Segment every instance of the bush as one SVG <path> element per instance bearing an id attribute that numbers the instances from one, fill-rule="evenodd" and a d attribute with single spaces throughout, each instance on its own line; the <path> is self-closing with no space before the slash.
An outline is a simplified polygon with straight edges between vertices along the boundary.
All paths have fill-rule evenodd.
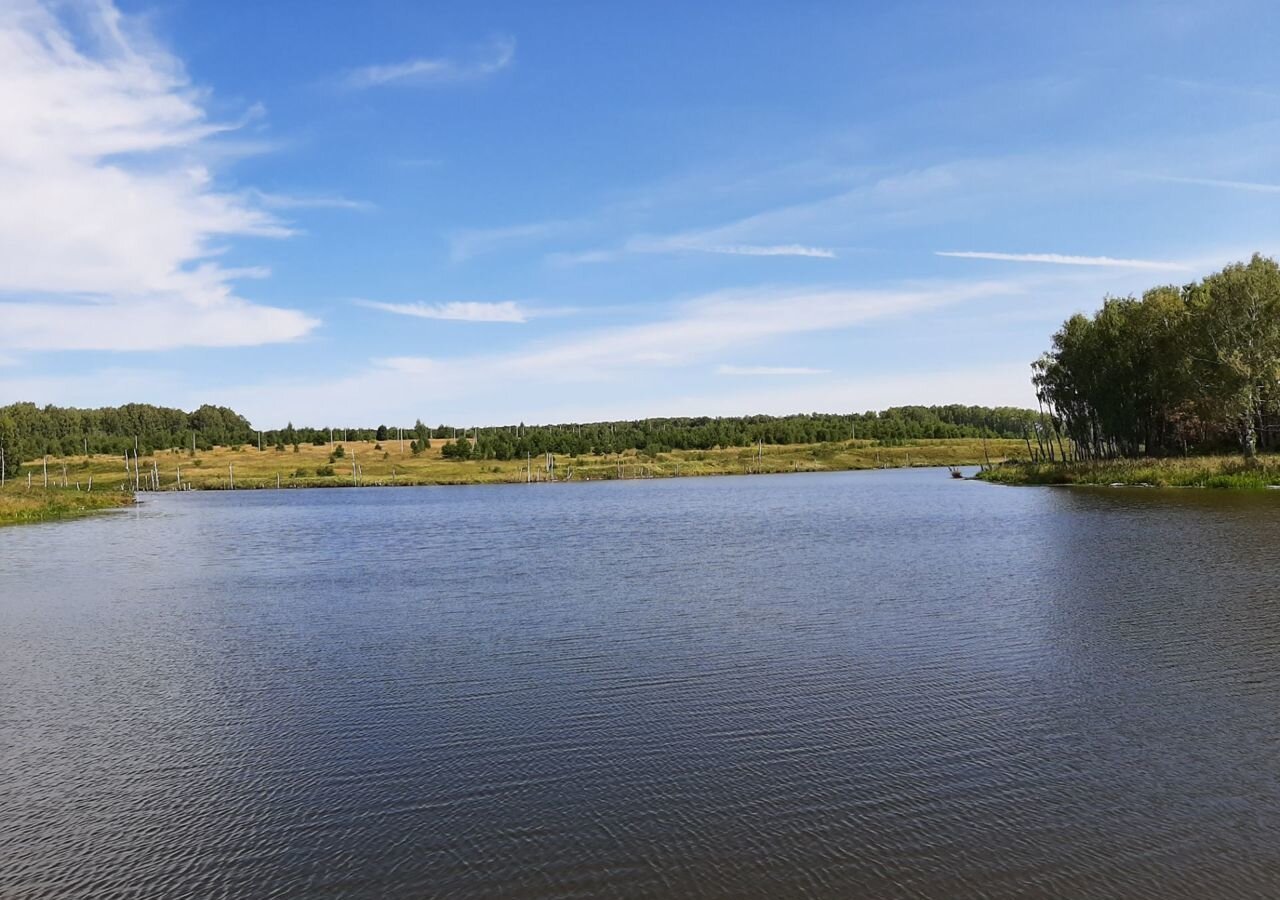
<path id="1" fill-rule="evenodd" d="M 316 475 L 322 477 L 330 476 L 334 475 L 334 468 L 330 465 L 324 465 L 326 466 L 321 466 L 316 469 Z"/>
<path id="2" fill-rule="evenodd" d="M 345 458 L 345 451 L 343 445 L 338 444 L 334 449 L 331 455 L 331 461 L 335 458 Z"/>

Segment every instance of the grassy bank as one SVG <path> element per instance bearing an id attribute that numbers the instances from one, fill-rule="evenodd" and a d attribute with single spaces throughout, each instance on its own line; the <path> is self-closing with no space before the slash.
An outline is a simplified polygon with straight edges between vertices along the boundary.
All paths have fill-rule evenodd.
<path id="1" fill-rule="evenodd" d="M 544 457 L 508 461 L 444 459 L 441 440 L 415 457 L 408 449 L 409 442 L 389 441 L 380 446 L 372 442 L 350 442 L 343 445 L 344 455 L 331 460 L 335 447 L 302 445 L 297 449 L 218 448 L 192 456 L 186 451 L 163 451 L 141 458 L 142 479 L 157 470 L 161 490 L 173 490 L 180 484 L 195 489 L 228 489 L 233 485 L 237 489 L 351 486 L 447 484 L 509 483 L 549 480 Z M 556 481 L 601 480 L 683 476 L 853 470 L 880 467 L 970 465 L 1024 455 L 1025 443 L 1009 440 L 989 440 L 962 439 L 911 441 L 899 446 L 880 446 L 874 440 L 672 452 L 647 455 L 636 452 L 608 455 L 556 456 L 554 474 Z M 109 492 L 134 483 L 121 457 L 79 456 L 48 460 L 50 483 L 84 484 L 93 476 L 96 492 L 103 487 Z M 44 473 L 37 467 L 34 480 L 39 483 Z"/>
<path id="2" fill-rule="evenodd" d="M 122 507 L 133 503 L 133 493 L 114 490 L 77 491 L 75 487 L 27 488 L 24 480 L 20 485 L 11 483 L 0 491 L 0 526 L 14 524 L 36 522 L 75 517 L 107 509 Z"/>
<path id="3" fill-rule="evenodd" d="M 991 468 L 977 476 L 993 483 L 1020 485 L 1134 485 L 1168 487 L 1197 487 L 1239 489 L 1266 489 L 1280 484 L 1280 457 L 1262 457 L 1252 464 L 1248 464 L 1239 456 L 1206 456 L 1184 458 L 1121 460 L 1092 463 L 1069 463 L 1063 464 L 1012 462 Z"/>

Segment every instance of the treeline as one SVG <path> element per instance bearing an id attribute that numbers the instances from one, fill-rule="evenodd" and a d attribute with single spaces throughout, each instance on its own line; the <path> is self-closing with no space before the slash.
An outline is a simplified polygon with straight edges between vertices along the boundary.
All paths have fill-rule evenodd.
<path id="1" fill-rule="evenodd" d="M 1275 261 L 1257 254 L 1247 263 L 1236 263 L 1189 285 L 1154 287 L 1138 298 L 1108 298 L 1094 316 L 1074 315 L 1052 338 L 1052 349 L 1033 364 L 1033 383 L 1054 427 L 1071 439 L 1074 457 L 1090 459 L 1166 455 L 1237 447 L 1250 459 L 1261 449 L 1276 448 L 1280 424 L 1280 269 Z"/>
<path id="2" fill-rule="evenodd" d="M 652 418 L 644 420 L 528 426 L 523 424 L 480 428 L 441 425 L 431 428 L 419 421 L 412 427 L 294 427 L 257 432 L 246 418 L 230 409 L 206 405 L 192 412 L 141 404 L 99 409 L 78 409 L 20 403 L 0 408 L 0 443 L 11 471 L 20 463 L 47 455 L 122 454 L 137 449 L 143 456 L 160 449 L 208 450 L 214 446 L 261 445 L 265 448 L 298 444 L 322 445 L 334 441 L 387 441 L 403 439 L 421 451 L 438 439 L 455 445 L 448 454 L 456 458 L 510 459 L 550 452 L 569 455 L 618 453 L 633 450 L 650 453 L 748 445 L 817 443 L 861 438 L 891 443 L 924 438 L 1024 437 L 1040 418 L 1031 410 L 966 406 L 907 406 L 856 414 L 806 414 L 782 416 Z M 465 436 L 465 448 L 455 440 Z"/>
<path id="3" fill-rule="evenodd" d="M 247 419 L 228 408 L 205 405 L 192 412 L 144 404 L 94 409 L 59 408 L 54 406 L 38 407 L 32 403 L 18 403 L 0 408 L 0 447 L 3 451 L 8 474 L 13 474 L 21 461 L 36 459 L 44 455 L 101 454 L 122 454 L 136 449 L 144 455 L 160 448 L 191 447 L 193 439 L 200 449 L 246 442 L 256 434 Z"/>

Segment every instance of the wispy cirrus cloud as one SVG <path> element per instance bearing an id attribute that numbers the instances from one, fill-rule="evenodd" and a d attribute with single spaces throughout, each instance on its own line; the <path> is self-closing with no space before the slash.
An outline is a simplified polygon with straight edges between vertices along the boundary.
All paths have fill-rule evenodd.
<path id="1" fill-rule="evenodd" d="M 1187 264 L 1179 262 L 1094 256 L 1067 255 L 1054 253 L 1016 253 L 981 251 L 935 251 L 935 256 L 954 258 L 1091 267 L 1097 267 L 1165 271 L 1184 271 L 1192 268 Z"/>
<path id="2" fill-rule="evenodd" d="M 709 241 L 697 233 L 660 238 L 634 238 L 626 243 L 623 250 L 634 253 L 701 253 L 725 255 L 771 257 L 801 257 L 831 259 L 836 257 L 836 253 L 830 249 L 793 243 L 765 244 L 733 243 L 718 243 Z"/>
<path id="3" fill-rule="evenodd" d="M 502 352 L 475 352 L 452 357 L 392 356 L 375 359 L 365 370 L 330 380 L 287 381 L 221 390 L 222 401 L 244 409 L 257 422 L 272 423 L 301 418 L 322 421 L 338 407 L 364 410 L 366 415 L 394 420 L 406 395 L 445 420 L 469 421 L 482 408 L 491 422 L 547 419 L 543 397 L 561 397 L 563 386 L 614 382 L 660 385 L 688 381 L 691 367 L 717 364 L 722 358 L 796 335 L 852 329 L 891 319 L 919 315 L 946 307 L 1024 294 L 1034 282 L 1013 280 L 938 282 L 871 290 L 846 287 L 764 287 L 711 293 L 677 304 L 659 319 L 580 331 Z M 722 385 L 741 383 L 731 376 L 809 376 L 820 380 L 824 372 L 797 367 L 757 367 L 724 363 Z M 836 408 L 865 408 L 876 403 L 843 384 L 822 400 Z M 817 393 L 784 393 L 776 402 L 789 410 L 815 407 Z M 661 410 L 685 409 L 687 397 L 658 390 L 661 396 L 644 401 Z M 980 395 L 951 383 L 948 391 L 917 393 L 912 397 L 968 398 Z M 1018 362 L 1012 384 L 1025 395 L 1024 363 Z M 757 390 L 741 398 L 746 404 L 759 403 L 764 393 Z M 702 397 L 698 409 L 719 409 L 724 405 Z M 512 392 L 511 384 L 522 384 L 527 390 Z M 640 402 L 628 392 L 627 404 Z M 580 405 L 573 416 L 586 415 Z"/>
<path id="4" fill-rule="evenodd" d="M 461 59 L 447 57 L 417 58 L 389 64 L 371 65 L 347 71 L 340 81 L 348 89 L 365 89 L 386 86 L 414 86 L 427 87 L 478 81 L 494 75 L 509 67 L 515 60 L 516 43 L 513 38 L 503 36 L 494 39 L 467 58 Z"/>
<path id="5" fill-rule="evenodd" d="M 805 367 L 754 366 L 730 365 L 726 364 L 717 367 L 715 371 L 717 375 L 734 376 L 760 376 L 764 377 L 783 376 L 812 376 L 830 373 L 828 369 Z"/>
<path id="6" fill-rule="evenodd" d="M 501 323 L 523 323 L 528 321 L 529 314 L 513 301 L 494 302 L 394 303 L 360 300 L 357 305 L 394 314 L 427 319 L 474 322 Z"/>
<path id="7" fill-rule="evenodd" d="M 718 244 L 706 243 L 684 235 L 664 238 L 638 237 L 627 241 L 622 247 L 614 249 L 601 249 L 577 252 L 560 252 L 549 254 L 547 260 L 556 265 L 577 265 L 614 262 L 626 256 L 636 254 L 703 254 L 756 257 L 793 257 L 827 259 L 834 259 L 837 255 L 835 251 L 827 248 L 797 244 Z"/>
<path id="8" fill-rule="evenodd" d="M 190 346 L 254 345 L 302 338 L 319 323 L 300 311 L 258 305 L 237 295 L 233 282 L 262 270 L 224 268 L 214 258 L 229 237 L 285 238 L 293 232 L 252 197 L 218 190 L 209 166 L 219 157 L 211 140 L 239 125 L 209 121 L 202 104 L 205 95 L 187 79 L 180 63 L 108 2 L 85 4 L 72 12 L 62 5 L 22 2 L 0 8 L 0 209 L 0 350 L 106 349 L 137 350 Z"/>
<path id="9" fill-rule="evenodd" d="M 1280 194 L 1280 184 L 1234 180 L 1149 174 L 1147 178 L 1160 181 L 1188 185 L 1219 188 L 1249 192 L 1271 194 Z"/>
<path id="10" fill-rule="evenodd" d="M 719 245 L 690 248 L 702 252 L 730 255 L 759 256 L 769 257 L 778 256 L 791 256 L 829 259 L 837 257 L 835 251 L 826 248 L 806 246 L 795 244 L 767 245 L 739 245 Z"/>
<path id="11" fill-rule="evenodd" d="M 449 236 L 450 256 L 453 261 L 459 262 L 506 247 L 540 242 L 556 236 L 565 234 L 581 226 L 581 223 L 569 220 L 552 220 L 488 228 L 472 228 L 458 230 Z"/>
<path id="12" fill-rule="evenodd" d="M 268 192 L 250 188 L 245 194 L 264 208 L 282 210 L 305 209 L 338 209 L 356 211 L 369 211 L 374 209 L 375 205 L 367 201 L 355 200 L 334 194 L 284 194 Z"/>

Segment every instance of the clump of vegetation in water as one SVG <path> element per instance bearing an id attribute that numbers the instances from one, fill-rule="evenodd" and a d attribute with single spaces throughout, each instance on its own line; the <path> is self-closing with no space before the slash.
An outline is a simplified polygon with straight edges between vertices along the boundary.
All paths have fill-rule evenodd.
<path id="1" fill-rule="evenodd" d="M 130 505 L 135 501 L 132 492 L 115 490 L 78 490 L 74 487 L 37 487 L 27 490 L 25 484 L 11 484 L 0 491 L 0 525 L 38 522 L 73 517 L 108 509 Z"/>

